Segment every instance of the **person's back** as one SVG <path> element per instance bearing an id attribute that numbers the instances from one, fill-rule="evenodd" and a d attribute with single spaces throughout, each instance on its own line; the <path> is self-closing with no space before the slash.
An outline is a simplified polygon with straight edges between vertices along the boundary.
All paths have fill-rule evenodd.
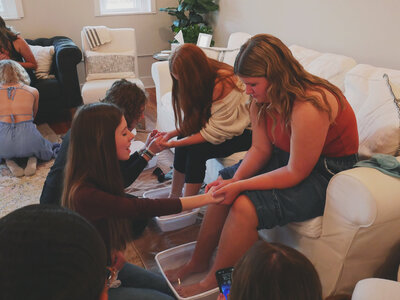
<path id="1" fill-rule="evenodd" d="M 33 121 L 34 111 L 34 107 L 38 97 L 38 91 L 34 88 L 27 86 L 23 84 L 14 84 L 10 85 L 0 85 L 0 121 L 8 123 L 17 123 L 25 121 Z"/>
<path id="2" fill-rule="evenodd" d="M 79 215 L 65 208 L 53 206 L 31 205 L 17 210 L 0 219 L 0 267 L 2 271 L 0 275 L 0 299 L 19 300 L 25 299 L 34 300 L 52 299 L 63 300 L 99 300 L 105 290 L 106 276 L 106 250 L 103 242 L 95 228 Z"/>

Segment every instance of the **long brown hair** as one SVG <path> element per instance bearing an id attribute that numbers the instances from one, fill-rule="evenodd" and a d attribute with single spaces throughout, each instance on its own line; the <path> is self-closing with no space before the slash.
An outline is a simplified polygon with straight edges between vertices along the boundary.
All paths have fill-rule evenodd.
<path id="1" fill-rule="evenodd" d="M 296 250 L 287 246 L 276 243 L 268 243 L 264 241 L 257 241 L 246 253 L 235 266 L 232 279 L 232 285 L 229 296 L 229 300 L 274 300 L 278 299 L 293 300 L 322 300 L 322 288 L 318 274 L 311 262 L 302 254 Z"/>
<path id="2" fill-rule="evenodd" d="M 92 184 L 103 191 L 115 195 L 124 196 L 123 181 L 117 156 L 115 141 L 115 131 L 120 123 L 123 116 L 122 112 L 118 107 L 113 104 L 105 103 L 93 103 L 81 107 L 76 113 L 71 128 L 70 144 L 69 144 L 62 199 L 62 205 L 75 210 L 74 196 L 76 192 L 83 184 L 88 183 Z M 123 250 L 130 239 L 130 229 L 128 220 L 119 218 L 107 218 L 110 245 L 106 245 L 108 249 Z"/>
<path id="3" fill-rule="evenodd" d="M 286 126 L 290 121 L 294 100 L 311 102 L 318 110 L 327 112 L 331 122 L 333 121 L 332 114 L 332 110 L 327 100 L 325 89 L 332 93 L 339 101 L 343 109 L 344 105 L 344 97 L 340 89 L 329 82 L 306 71 L 300 63 L 295 59 L 290 50 L 281 40 L 271 35 L 265 34 L 259 34 L 254 36 L 242 46 L 234 64 L 234 72 L 240 76 L 247 77 L 265 77 L 270 84 L 266 93 L 271 102 L 265 103 L 259 105 L 259 118 L 263 116 L 266 112 L 275 120 L 273 113 L 277 113 L 281 115 Z M 321 104 L 317 96 L 307 94 L 306 91 L 314 91 L 320 94 L 324 104 Z"/>
<path id="4" fill-rule="evenodd" d="M 176 126 L 184 137 L 199 132 L 202 127 L 207 123 L 211 115 L 211 107 L 213 99 L 213 93 L 216 82 L 225 81 L 229 87 L 236 88 L 236 84 L 233 78 L 234 74 L 231 66 L 213 59 L 208 58 L 200 48 L 193 44 L 185 44 L 177 48 L 169 60 L 169 66 L 173 83 L 172 90 L 172 102 L 174 111 Z M 177 76 L 178 80 L 172 75 L 173 74 Z M 227 72 L 218 72 L 222 70 Z M 223 91 L 218 98 L 222 96 Z"/>
<path id="5" fill-rule="evenodd" d="M 11 43 L 17 39 L 19 33 L 13 30 L 13 28 L 7 26 L 3 18 L 1 16 L 0 19 L 0 52 L 5 52 L 3 51 L 11 52 Z"/>

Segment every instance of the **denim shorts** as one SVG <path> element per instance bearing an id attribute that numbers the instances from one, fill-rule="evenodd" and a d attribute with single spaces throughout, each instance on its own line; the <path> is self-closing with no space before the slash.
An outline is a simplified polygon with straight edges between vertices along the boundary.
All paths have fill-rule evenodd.
<path id="1" fill-rule="evenodd" d="M 282 226 L 292 222 L 298 222 L 313 218 L 322 215 L 324 210 L 327 186 L 329 181 L 333 175 L 341 171 L 352 168 L 354 164 L 358 161 L 358 156 L 355 154 L 344 157 L 330 158 L 321 156 L 319 160 L 309 176 L 297 185 L 289 188 L 282 189 L 260 190 L 245 191 L 242 193 L 248 197 L 255 207 L 259 223 L 258 229 L 269 229 L 278 226 Z M 255 175 L 263 174 L 287 165 L 289 160 L 289 153 L 275 147 L 269 161 L 265 167 Z M 241 161 L 235 165 L 224 169 L 219 172 L 220 176 L 224 179 L 232 178 L 241 163 Z"/>

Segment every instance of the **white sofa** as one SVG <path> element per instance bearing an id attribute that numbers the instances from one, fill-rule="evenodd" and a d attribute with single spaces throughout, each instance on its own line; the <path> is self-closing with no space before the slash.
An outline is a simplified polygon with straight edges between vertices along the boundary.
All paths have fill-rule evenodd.
<path id="1" fill-rule="evenodd" d="M 312 261 L 319 273 L 322 282 L 324 296 L 339 293 L 351 293 L 358 281 L 365 278 L 373 277 L 376 270 L 381 266 L 393 246 L 400 242 L 400 179 L 386 175 L 375 169 L 359 167 L 336 174 L 328 185 L 324 216 L 300 223 L 292 223 L 282 227 L 260 231 L 260 236 L 269 241 L 282 242 L 298 249 Z M 355 112 L 357 118 L 360 142 L 359 155 L 365 159 L 375 153 L 383 153 L 398 156 L 400 141 L 400 114 L 383 74 L 388 74 L 398 99 L 400 96 L 400 71 L 359 64 L 352 58 L 336 54 L 324 53 L 294 45 L 290 47 L 293 54 L 308 71 L 332 82 L 342 89 Z M 152 65 L 152 73 L 156 86 L 157 108 L 157 122 L 159 130 L 171 130 L 175 127 L 171 102 L 171 81 L 167 62 L 159 62 Z M 218 162 L 214 159 L 207 162 L 207 174 L 213 174 L 209 180 L 215 179 L 217 172 L 228 160 Z M 241 33 L 236 35 L 240 39 L 235 41 L 235 47 L 246 41 L 250 35 Z M 210 49 L 206 49 L 206 53 L 211 56 L 215 54 Z M 223 52 L 233 54 L 236 50 Z M 233 57 L 227 55 L 231 63 Z M 234 160 L 227 162 L 233 165 Z M 217 58 L 222 56 L 218 53 Z M 396 158 L 400 161 L 400 156 Z"/>

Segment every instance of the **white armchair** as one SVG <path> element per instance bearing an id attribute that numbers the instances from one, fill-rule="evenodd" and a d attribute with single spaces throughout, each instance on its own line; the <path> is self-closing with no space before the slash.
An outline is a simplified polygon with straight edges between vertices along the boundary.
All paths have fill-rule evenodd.
<path id="1" fill-rule="evenodd" d="M 359 281 L 357 284 L 351 299 L 354 300 L 400 300 L 400 282 L 396 281 L 374 278 L 370 278 Z"/>
<path id="2" fill-rule="evenodd" d="M 132 82 L 144 89 L 143 84 L 139 78 L 138 60 L 137 55 L 135 29 L 131 28 L 108 28 L 111 41 L 91 50 L 87 39 L 83 30 L 81 31 L 82 49 L 84 54 L 86 75 L 86 81 L 82 88 L 82 97 L 85 104 L 99 101 L 104 98 L 106 92 L 115 81 L 123 78 Z"/>

